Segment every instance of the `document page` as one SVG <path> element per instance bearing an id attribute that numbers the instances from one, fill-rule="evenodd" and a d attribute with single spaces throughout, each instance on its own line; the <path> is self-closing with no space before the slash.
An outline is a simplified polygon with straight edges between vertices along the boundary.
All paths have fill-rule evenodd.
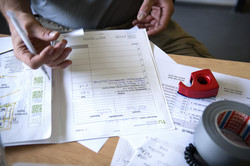
<path id="1" fill-rule="evenodd" d="M 49 138 L 51 134 L 51 80 L 48 80 L 46 76 L 39 70 L 32 70 L 21 62 L 22 61 L 17 60 L 12 50 L 12 52 L 5 53 L 0 55 L 0 130 L 3 141 L 6 147 L 10 144 L 17 144 L 20 142 L 31 141 L 45 139 Z M 48 72 L 51 73 L 51 70 L 48 69 Z"/>
<path id="2" fill-rule="evenodd" d="M 11 51 L 12 49 L 13 51 L 12 40 L 11 42 L 11 37 L 1 37 L 0 42 L 0 52 L 1 54 L 7 52 Z"/>
<path id="3" fill-rule="evenodd" d="M 164 92 L 170 109 L 172 117 L 176 127 L 182 130 L 182 132 L 186 132 L 192 134 L 205 108 L 210 104 L 216 101 L 223 100 L 231 100 L 243 103 L 249 105 L 250 101 L 250 87 L 249 89 L 250 80 L 232 76 L 214 72 L 213 73 L 219 85 L 219 91 L 216 97 L 213 97 L 201 99 L 197 99 L 186 97 L 177 93 L 178 89 L 178 85 L 179 81 L 183 81 L 184 85 L 190 86 L 190 79 L 191 73 L 202 69 L 200 69 L 183 65 L 179 65 L 170 63 L 166 66 L 170 67 L 164 72 L 160 73 L 162 80 Z M 164 67 L 163 66 L 162 62 L 158 62 L 160 68 Z M 164 69 L 159 69 L 162 71 Z"/>
<path id="4" fill-rule="evenodd" d="M 141 133 L 163 129 L 173 129 L 173 125 L 169 111 L 165 101 L 153 59 L 146 33 L 144 30 L 117 30 L 113 31 L 100 31 L 88 32 L 82 37 L 67 38 L 68 44 L 73 50 L 69 57 L 74 64 L 56 75 L 60 75 L 56 84 L 57 92 L 60 97 L 60 107 L 62 135 L 61 141 L 68 141 L 95 138 Z"/>

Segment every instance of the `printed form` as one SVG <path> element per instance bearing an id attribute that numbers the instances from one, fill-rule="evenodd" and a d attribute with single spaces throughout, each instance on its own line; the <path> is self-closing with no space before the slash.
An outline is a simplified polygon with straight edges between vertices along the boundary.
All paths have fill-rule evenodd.
<path id="1" fill-rule="evenodd" d="M 57 97 L 53 96 L 53 114 L 60 112 L 57 117 L 59 122 L 57 127 L 61 129 L 61 133 L 56 134 L 62 136 L 56 141 L 61 142 L 85 139 L 115 136 L 121 135 L 142 133 L 152 131 L 163 129 L 173 129 L 174 126 L 169 112 L 159 80 L 153 59 L 152 54 L 147 36 L 145 30 L 117 30 L 113 31 L 103 31 L 85 32 L 84 37 L 79 37 L 67 38 L 69 45 L 73 50 L 69 57 L 73 63 L 70 67 L 62 71 L 55 71 L 54 76 L 56 76 L 53 88 L 53 93 Z M 60 130 L 55 131 L 60 133 Z"/>

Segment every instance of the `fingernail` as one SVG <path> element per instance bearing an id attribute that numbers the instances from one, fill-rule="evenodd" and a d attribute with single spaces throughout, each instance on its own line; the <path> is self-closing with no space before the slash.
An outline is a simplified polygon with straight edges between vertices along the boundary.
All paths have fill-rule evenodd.
<path id="1" fill-rule="evenodd" d="M 48 55 L 52 55 L 52 54 L 54 50 L 52 48 L 48 51 Z"/>
<path id="2" fill-rule="evenodd" d="M 72 63 L 71 59 L 68 63 L 67 67 L 71 65 Z"/>
<path id="3" fill-rule="evenodd" d="M 65 63 L 63 68 L 66 68 L 72 64 L 72 61 L 67 61 L 67 63 Z"/>
<path id="4" fill-rule="evenodd" d="M 141 10 L 138 16 L 138 20 L 143 20 L 146 15 L 146 13 L 142 11 Z"/>
<path id="5" fill-rule="evenodd" d="M 68 54 L 72 52 L 72 49 L 70 48 L 68 48 L 67 53 Z"/>
<path id="6" fill-rule="evenodd" d="M 57 31 L 53 31 L 49 33 L 49 35 L 50 37 L 54 37 L 58 32 Z"/>
<path id="7" fill-rule="evenodd" d="M 66 43 L 62 43 L 60 46 L 60 48 L 65 48 L 66 47 Z"/>

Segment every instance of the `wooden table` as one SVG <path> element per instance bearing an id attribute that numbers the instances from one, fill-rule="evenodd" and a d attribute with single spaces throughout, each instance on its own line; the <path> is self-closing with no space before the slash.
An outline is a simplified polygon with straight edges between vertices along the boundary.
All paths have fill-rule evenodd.
<path id="1" fill-rule="evenodd" d="M 61 144 L 39 145 L 18 146 L 14 147 L 6 147 L 6 156 L 8 164 L 11 165 L 14 163 L 18 162 L 39 163 L 58 164 L 86 165 L 96 166 L 103 165 L 110 165 L 112 158 L 114 152 L 119 139 L 118 137 L 114 137 L 108 139 L 108 140 L 98 154 L 90 150 L 76 142 L 66 143 Z M 250 63 L 239 62 L 222 60 L 202 58 L 181 56 L 179 55 L 170 55 L 177 63 L 191 66 L 196 67 L 203 69 L 208 68 L 213 71 L 231 75 L 240 77 L 250 79 Z"/>
<path id="2" fill-rule="evenodd" d="M 190 57 L 178 55 L 173 55 L 169 54 L 170 57 L 178 63 L 181 64 L 199 68 L 203 69 L 208 68 L 213 71 L 221 73 L 239 77 L 243 78 L 250 79 L 250 63 L 244 62 L 230 61 L 226 60 L 212 59 L 206 58 Z"/>

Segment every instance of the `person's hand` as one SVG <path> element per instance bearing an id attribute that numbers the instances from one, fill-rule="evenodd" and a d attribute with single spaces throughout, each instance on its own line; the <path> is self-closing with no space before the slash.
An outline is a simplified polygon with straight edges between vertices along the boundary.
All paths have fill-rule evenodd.
<path id="1" fill-rule="evenodd" d="M 38 54 L 36 55 L 31 54 L 24 43 L 13 25 L 10 25 L 10 29 L 14 51 L 15 56 L 20 60 L 33 69 L 37 69 L 44 64 L 52 68 L 59 68 L 63 69 L 67 67 L 73 63 L 66 59 L 70 52 L 72 48 L 66 47 L 67 41 L 63 39 L 60 43 L 59 41 L 53 48 L 50 44 L 50 42 L 55 40 L 59 37 L 60 33 L 58 32 L 49 30 L 45 28 L 35 19 L 33 15 L 26 13 L 20 15 L 16 15 L 21 25 L 27 32 L 28 36 L 36 50 Z"/>
<path id="2" fill-rule="evenodd" d="M 146 28 L 148 36 L 149 35 L 154 35 L 159 33 L 166 29 L 169 21 L 174 11 L 174 7 L 173 0 L 144 0 L 144 1 L 140 8 L 137 16 L 137 20 L 134 20 L 132 23 L 140 28 Z"/>

